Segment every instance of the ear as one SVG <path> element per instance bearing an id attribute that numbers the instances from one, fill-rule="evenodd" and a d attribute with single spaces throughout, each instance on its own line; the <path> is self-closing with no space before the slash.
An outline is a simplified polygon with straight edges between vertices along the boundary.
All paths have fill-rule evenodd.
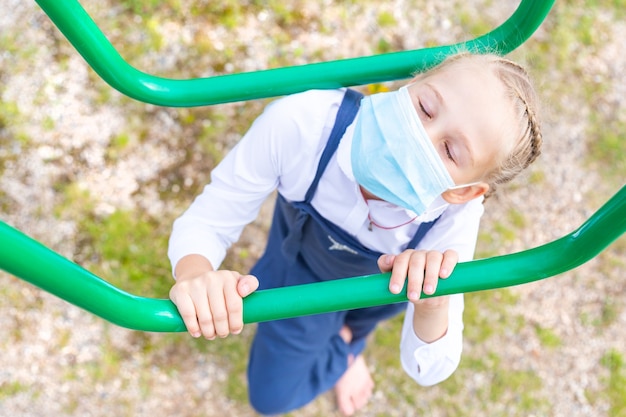
<path id="1" fill-rule="evenodd" d="M 442 198 L 447 202 L 451 204 L 460 204 L 465 203 L 475 198 L 477 198 L 485 194 L 489 191 L 489 184 L 482 182 L 479 183 L 456 189 L 448 190 L 442 193 Z"/>

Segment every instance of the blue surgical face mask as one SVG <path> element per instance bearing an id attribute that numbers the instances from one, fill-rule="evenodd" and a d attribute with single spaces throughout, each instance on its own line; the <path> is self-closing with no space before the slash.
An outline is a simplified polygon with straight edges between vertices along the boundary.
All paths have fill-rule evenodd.
<path id="1" fill-rule="evenodd" d="M 420 216 L 445 190 L 471 185 L 456 186 L 427 134 L 416 111 L 406 86 L 397 91 L 371 95 L 362 100 L 361 109 L 356 122 L 351 149 L 351 164 L 356 181 L 369 192 L 386 201 L 414 212 Z"/>

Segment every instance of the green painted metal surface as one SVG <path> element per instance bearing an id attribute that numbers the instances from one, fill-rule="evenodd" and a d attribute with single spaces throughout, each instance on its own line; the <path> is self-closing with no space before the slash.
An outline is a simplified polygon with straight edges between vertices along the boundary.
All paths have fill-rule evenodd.
<path id="1" fill-rule="evenodd" d="M 166 332 L 184 331 L 185 327 L 173 303 L 169 300 L 145 298 L 129 294 L 117 288 L 1 221 L 0 223 L 0 268 L 65 300 L 120 326 L 143 331 Z M 486 290 L 522 284 L 554 276 L 572 269 L 593 258 L 626 231 L 626 185 L 582 225 L 571 233 L 553 242 L 522 252 L 459 264 L 450 278 L 440 281 L 436 295 L 443 295 Z M 388 273 L 259 291 L 244 299 L 244 322 L 249 323 L 400 302 L 406 300 L 406 291 L 394 296 L 388 290 Z"/>
<path id="2" fill-rule="evenodd" d="M 78 51 L 103 79 L 122 93 L 141 101 L 164 106 L 187 107 L 278 96 L 316 88 L 335 88 L 408 78 L 413 73 L 434 65 L 461 47 L 476 52 L 494 52 L 505 54 L 519 46 L 534 33 L 554 4 L 554 0 L 523 0 L 512 16 L 498 28 L 476 39 L 453 45 L 245 73 L 223 75 L 209 78 L 180 80 L 168 79 L 147 74 L 128 65 L 76 0 L 35 0 Z M 171 332 L 185 331 L 185 327 L 174 305 L 168 300 L 134 296 L 112 285 L 0 220 L 0 268 L 65 300 L 120 326 L 142 331 Z M 624 187 L 578 229 L 558 240 L 523 252 L 459 264 L 450 279 L 440 281 L 436 296 L 492 289 L 522 284 L 554 276 L 575 268 L 594 257 L 626 231 L 626 187 Z M 406 292 L 394 296 L 388 290 L 388 273 L 255 292 L 244 300 L 244 322 L 249 323 L 400 302 L 406 300 Z"/>
<path id="3" fill-rule="evenodd" d="M 36 0 L 39 5 L 95 71 L 110 85 L 124 94 L 141 101 L 158 105 L 177 107 L 188 107 L 279 96 L 311 89 L 328 89 L 408 78 L 413 74 L 437 63 L 460 47 L 477 52 L 489 51 L 505 54 L 516 48 L 532 35 L 548 14 L 555 0 L 523 0 L 509 19 L 492 31 L 473 40 L 453 45 L 399 52 L 252 72 L 223 75 L 206 78 L 180 80 L 163 78 L 147 74 L 129 65 L 119 54 L 77 0 Z"/>

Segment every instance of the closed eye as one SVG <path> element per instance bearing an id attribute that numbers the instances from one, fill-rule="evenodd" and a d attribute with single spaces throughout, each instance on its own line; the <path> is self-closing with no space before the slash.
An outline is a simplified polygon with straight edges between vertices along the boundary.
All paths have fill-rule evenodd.
<path id="1" fill-rule="evenodd" d="M 425 109 L 421 101 L 419 101 L 418 100 L 420 109 L 422 112 L 429 120 L 433 118 L 432 117 L 430 113 Z"/>
<path id="2" fill-rule="evenodd" d="M 444 147 L 445 149 L 446 155 L 451 161 L 455 162 L 455 161 L 451 153 L 449 148 L 448 143 L 444 143 Z"/>

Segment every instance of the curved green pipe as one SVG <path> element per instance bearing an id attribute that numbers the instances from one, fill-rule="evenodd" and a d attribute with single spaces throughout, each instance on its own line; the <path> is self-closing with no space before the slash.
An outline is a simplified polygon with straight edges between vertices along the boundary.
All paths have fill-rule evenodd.
<path id="1" fill-rule="evenodd" d="M 165 332 L 185 331 L 185 327 L 173 303 L 168 300 L 139 297 L 124 292 L 8 225 L 0 220 L 0 268 L 92 313 L 120 326 L 142 331 Z M 517 285 L 550 277 L 572 269 L 593 258 L 626 231 L 626 185 L 575 231 L 557 240 L 523 252 L 458 264 L 450 279 L 440 281 L 435 295 L 444 295 L 485 290 Z M 401 302 L 406 300 L 406 291 L 395 296 L 388 291 L 388 273 L 259 291 L 244 299 L 244 322 L 249 323 Z"/>
<path id="2" fill-rule="evenodd" d="M 285 95 L 311 89 L 328 89 L 408 78 L 417 71 L 421 71 L 439 62 L 448 55 L 461 48 L 476 52 L 496 52 L 503 55 L 513 50 L 529 38 L 545 19 L 555 0 L 523 0 L 509 19 L 492 31 L 473 40 L 458 44 L 371 56 L 259 71 L 202 78 L 180 80 L 163 78 L 144 73 L 129 65 L 118 53 L 77 0 L 36 0 L 39 5 L 94 70 L 110 85 L 121 92 L 137 100 L 162 106 L 189 107 Z"/>

